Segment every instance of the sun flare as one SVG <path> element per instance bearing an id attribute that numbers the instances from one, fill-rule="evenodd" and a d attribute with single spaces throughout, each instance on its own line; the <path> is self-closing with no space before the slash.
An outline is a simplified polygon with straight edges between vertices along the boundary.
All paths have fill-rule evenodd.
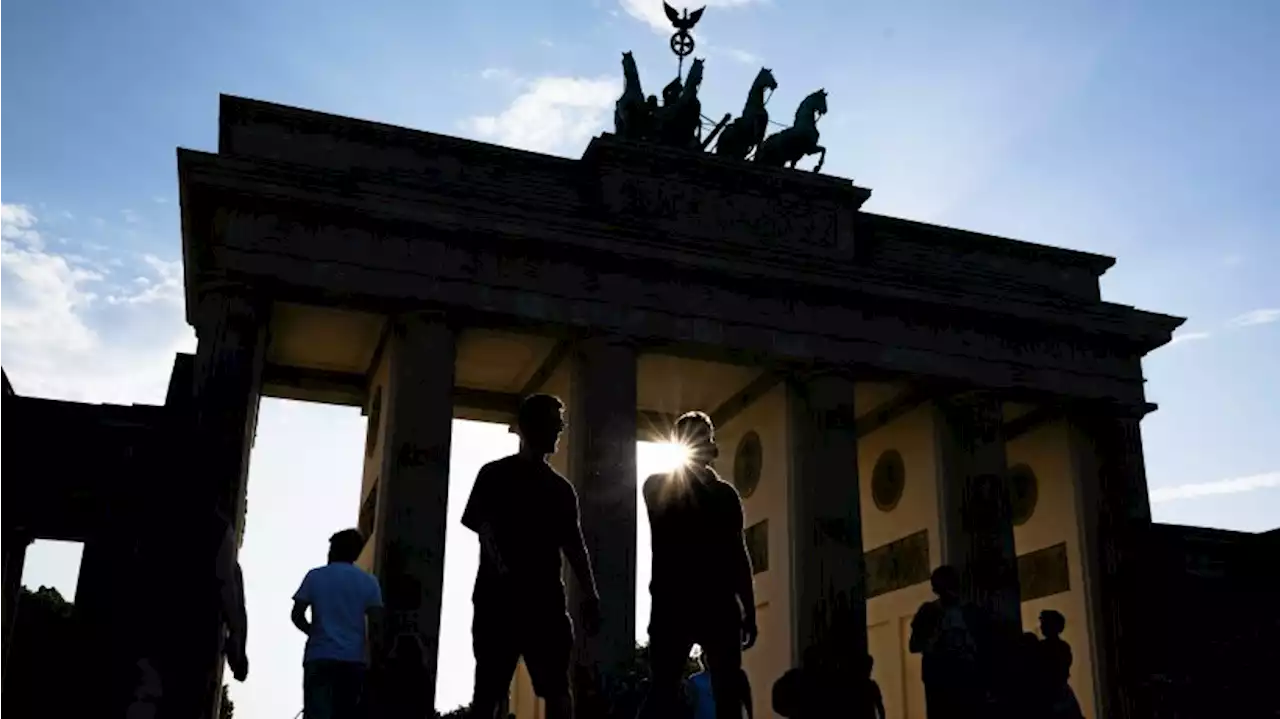
<path id="1" fill-rule="evenodd" d="M 690 450 L 686 445 L 676 442 L 661 442 L 657 443 L 647 443 L 643 464 L 653 473 L 668 473 L 686 464 L 690 457 Z"/>

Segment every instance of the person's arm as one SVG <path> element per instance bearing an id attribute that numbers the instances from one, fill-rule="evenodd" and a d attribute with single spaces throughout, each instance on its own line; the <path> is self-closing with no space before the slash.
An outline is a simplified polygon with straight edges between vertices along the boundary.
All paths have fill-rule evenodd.
<path id="1" fill-rule="evenodd" d="M 883 695 L 877 683 L 872 679 L 871 686 L 874 703 L 874 707 L 876 715 L 876 719 L 886 719 L 886 712 L 883 700 Z"/>
<path id="2" fill-rule="evenodd" d="M 303 633 L 309 636 L 311 632 L 311 624 L 307 616 L 307 610 L 312 603 L 311 589 L 312 573 L 309 571 L 293 598 L 294 603 L 291 615 L 292 623 Z"/>
<path id="3" fill-rule="evenodd" d="M 734 583 L 735 593 L 742 605 L 745 627 L 754 635 L 756 624 L 756 606 L 754 590 L 754 573 L 746 542 L 745 531 L 745 515 L 740 496 L 732 487 L 726 484 L 724 488 L 730 525 L 735 536 L 733 541 Z"/>
<path id="4" fill-rule="evenodd" d="M 931 640 L 933 631 L 932 622 L 933 607 L 931 603 L 924 603 L 918 610 L 911 623 L 911 634 L 909 640 L 909 652 L 915 654 L 923 653 Z"/>
<path id="5" fill-rule="evenodd" d="M 481 468 L 462 516 L 461 524 L 477 534 L 482 551 L 501 573 L 505 572 L 506 566 L 500 551 L 492 523 L 492 508 L 495 501 L 492 470 L 488 464 Z"/>
<path id="6" fill-rule="evenodd" d="M 566 481 L 565 486 L 562 535 L 562 550 L 584 593 L 590 598 L 598 598 L 598 591 L 581 527 L 579 501 L 576 493 Z"/>
<path id="7" fill-rule="evenodd" d="M 229 529 L 224 532 L 218 551 L 216 572 L 219 579 L 219 597 L 222 616 L 227 633 L 224 651 L 229 666 L 235 679 L 242 682 L 246 679 L 248 671 L 247 646 L 247 613 L 245 608 L 242 573 L 236 558 L 235 542 L 233 532 Z"/>
<path id="8" fill-rule="evenodd" d="M 247 631 L 247 616 L 243 600 L 242 574 L 235 557 L 234 540 L 231 531 L 226 531 L 218 551 L 218 566 L 217 571 L 220 582 L 220 602 L 223 616 L 229 634 L 241 647 L 245 642 Z"/>

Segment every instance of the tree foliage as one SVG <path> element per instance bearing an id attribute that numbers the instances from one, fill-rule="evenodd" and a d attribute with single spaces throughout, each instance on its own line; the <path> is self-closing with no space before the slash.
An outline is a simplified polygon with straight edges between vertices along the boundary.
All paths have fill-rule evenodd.
<path id="1" fill-rule="evenodd" d="M 222 694 L 219 706 L 219 719 L 233 719 L 234 713 L 234 703 L 230 697 L 229 692 L 229 687 L 224 683 L 221 690 Z"/>
<path id="2" fill-rule="evenodd" d="M 23 586 L 17 602 L 10 654 L 6 659 L 5 708 L 13 711 L 13 716 L 65 716 L 74 713 L 72 703 L 80 693 L 66 691 L 69 682 L 75 682 L 78 675 L 76 664 L 79 656 L 73 605 L 65 600 L 56 589 L 42 586 L 34 592 Z"/>

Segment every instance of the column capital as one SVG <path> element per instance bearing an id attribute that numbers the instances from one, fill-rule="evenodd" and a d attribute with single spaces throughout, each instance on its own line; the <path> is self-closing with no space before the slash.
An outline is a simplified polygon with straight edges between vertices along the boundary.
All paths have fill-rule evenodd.
<path id="1" fill-rule="evenodd" d="M 230 280 L 202 282 L 196 291 L 196 309 L 193 315 L 197 334 L 206 329 L 217 327 L 225 323 L 238 325 L 248 323 L 257 324 L 263 320 L 267 308 L 265 299 L 246 283 Z"/>
<path id="2" fill-rule="evenodd" d="M 643 348 L 643 343 L 635 338 L 625 335 L 609 333 L 592 333 L 576 337 L 570 342 L 574 351 L 579 351 L 584 349 L 604 347 L 622 347 L 637 353 Z"/>
<path id="3" fill-rule="evenodd" d="M 390 322 L 393 329 L 400 331 L 412 324 L 421 324 L 445 327 L 455 332 L 458 330 L 450 323 L 451 316 L 443 310 L 431 309 L 429 310 L 416 310 L 398 313 L 392 316 Z"/>

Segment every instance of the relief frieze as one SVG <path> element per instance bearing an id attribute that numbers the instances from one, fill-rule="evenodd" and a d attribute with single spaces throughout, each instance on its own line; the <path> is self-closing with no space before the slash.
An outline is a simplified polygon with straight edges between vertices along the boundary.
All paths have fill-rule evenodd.
<path id="1" fill-rule="evenodd" d="M 852 248 L 852 237 L 843 237 L 840 233 L 851 233 L 851 225 L 839 221 L 840 208 L 831 202 L 808 201 L 794 194 L 782 193 L 770 196 L 744 189 L 735 192 L 665 177 L 609 170 L 600 177 L 600 205 L 606 214 L 658 230 L 668 237 L 690 237 L 716 244 L 727 242 L 780 253 L 829 254 L 832 260 L 846 259 Z"/>

